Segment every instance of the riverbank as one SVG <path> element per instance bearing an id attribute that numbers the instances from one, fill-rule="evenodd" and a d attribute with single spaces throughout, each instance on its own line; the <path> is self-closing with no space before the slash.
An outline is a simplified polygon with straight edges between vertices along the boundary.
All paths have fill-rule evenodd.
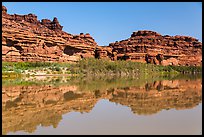
<path id="1" fill-rule="evenodd" d="M 34 62 L 2 62 L 2 77 L 4 78 L 9 77 L 30 76 L 44 76 L 57 75 L 78 76 L 82 76 L 80 75 L 87 76 L 89 75 L 94 76 L 139 76 L 143 75 L 146 76 L 154 74 L 166 75 L 171 74 L 189 74 L 202 73 L 202 66 L 165 66 L 149 64 L 127 61 L 112 61 L 99 59 L 95 59 L 89 58 L 91 59 L 83 59 L 76 63 L 68 63 Z"/>

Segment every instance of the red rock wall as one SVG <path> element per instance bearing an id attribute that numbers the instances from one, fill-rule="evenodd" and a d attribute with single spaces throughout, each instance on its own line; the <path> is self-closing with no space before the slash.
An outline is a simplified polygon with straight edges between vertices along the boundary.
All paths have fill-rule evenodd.
<path id="1" fill-rule="evenodd" d="M 108 44 L 110 45 L 108 46 L 112 48 L 112 52 L 113 52 L 117 53 L 115 55 L 117 59 L 132 60 L 132 61 L 143 62 L 166 65 L 187 65 L 200 66 L 202 63 L 202 43 L 200 42 L 196 39 L 191 37 L 185 36 L 169 36 L 167 35 L 163 36 L 156 32 L 150 31 L 136 31 L 138 32 L 133 32 L 133 33 L 130 38 L 117 42 Z"/>
<path id="2" fill-rule="evenodd" d="M 29 61 L 33 62 L 40 61 L 66 62 L 68 61 L 75 62 L 82 58 L 94 57 L 94 51 L 97 44 L 92 37 L 88 33 L 86 34 L 81 33 L 80 35 L 73 35 L 62 31 L 62 27 L 58 21 L 56 17 L 51 21 L 47 19 L 43 19 L 42 22 L 38 21 L 36 16 L 34 14 L 22 15 L 15 15 L 17 14 L 11 15 L 7 14 L 7 9 L 3 5 L 2 10 L 2 60 L 5 61 L 17 62 L 24 61 Z"/>
<path id="3" fill-rule="evenodd" d="M 6 7 L 2 6 L 2 60 L 5 61 L 34 61 L 32 62 L 39 61 L 68 62 L 69 61 L 75 62 L 82 58 L 90 57 L 95 58 L 113 60 L 132 60 L 130 61 L 166 65 L 175 65 L 196 66 L 200 66 L 202 63 L 202 43 L 196 39 L 188 36 L 169 36 L 167 35 L 163 36 L 157 32 L 149 31 L 141 31 L 133 32 L 130 38 L 112 43 L 109 44 L 109 46 L 98 46 L 94 40 L 89 34 L 85 34 L 81 33 L 78 35 L 73 35 L 62 31 L 62 27 L 56 17 L 52 21 L 47 19 L 43 19 L 40 21 L 37 20 L 37 16 L 33 14 L 23 15 L 8 15 Z"/>

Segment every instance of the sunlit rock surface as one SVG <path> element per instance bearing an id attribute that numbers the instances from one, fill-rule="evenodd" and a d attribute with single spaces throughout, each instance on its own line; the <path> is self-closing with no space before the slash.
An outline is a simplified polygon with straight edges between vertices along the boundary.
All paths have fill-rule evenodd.
<path id="1" fill-rule="evenodd" d="M 109 44 L 109 46 L 98 46 L 94 39 L 90 35 L 89 33 L 85 34 L 81 33 L 78 35 L 73 35 L 63 31 L 58 19 L 55 16 L 52 21 L 48 19 L 42 19 L 40 22 L 35 14 L 21 15 L 14 14 L 14 15 L 7 14 L 7 10 L 5 6 L 2 6 L 2 61 L 16 62 L 29 61 L 34 62 L 38 61 L 55 62 L 76 62 L 83 58 L 93 58 L 113 60 L 129 60 L 137 62 L 150 63 L 154 64 L 167 65 L 197 66 L 199 66 L 202 64 L 202 43 L 196 39 L 192 37 L 188 36 L 176 36 L 162 35 L 156 32 L 152 31 L 144 30 L 133 32 L 130 38 L 112 43 Z"/>
<path id="2" fill-rule="evenodd" d="M 170 36 L 166 35 L 162 36 L 162 35 L 158 33 L 153 31 L 144 30 L 142 31 L 133 32 L 130 38 L 120 41 L 114 42 L 116 43 L 110 43 L 108 47 L 112 47 L 112 52 L 116 53 L 112 56 L 116 59 L 130 60 L 138 62 L 145 62 L 154 64 L 167 65 L 172 65 L 193 66 L 200 66 L 202 63 L 202 43 L 200 42 L 196 39 L 192 37 L 186 36 Z"/>
<path id="3" fill-rule="evenodd" d="M 94 40 L 89 33 L 85 34 L 81 33 L 78 35 L 73 35 L 62 31 L 62 27 L 59 23 L 58 18 L 54 17 L 53 21 L 46 19 L 38 20 L 36 15 L 32 14 L 24 15 L 19 15 L 15 14 L 13 15 L 7 14 L 7 10 L 6 7 L 2 6 L 2 60 L 5 61 L 16 62 L 29 61 L 34 62 L 38 61 L 61 62 L 75 62 L 82 58 L 94 57 L 94 51 L 97 44 Z"/>

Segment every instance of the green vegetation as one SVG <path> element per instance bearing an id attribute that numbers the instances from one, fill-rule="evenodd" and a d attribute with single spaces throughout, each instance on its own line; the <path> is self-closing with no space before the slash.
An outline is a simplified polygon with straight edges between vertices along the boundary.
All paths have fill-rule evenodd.
<path id="1" fill-rule="evenodd" d="M 13 71 L 17 72 L 21 70 L 29 70 L 37 68 L 49 68 L 47 67 L 54 68 L 58 68 L 59 70 L 59 67 L 66 67 L 70 65 L 71 64 L 65 63 L 56 63 L 52 62 L 54 63 L 50 62 L 2 62 L 2 71 Z"/>
<path id="2" fill-rule="evenodd" d="M 76 63 L 62 63 L 40 62 L 3 62 L 2 65 L 2 69 L 3 77 L 13 74 L 15 77 L 16 73 L 18 75 L 22 74 L 33 75 L 40 71 L 45 73 L 43 74 L 70 74 L 87 75 L 101 76 L 105 75 L 112 76 L 112 75 L 123 76 L 141 76 L 148 77 L 148 75 L 158 74 L 165 75 L 176 74 L 180 73 L 189 74 L 198 73 L 202 73 L 202 67 L 190 66 L 165 66 L 149 64 L 127 61 L 111 61 L 99 59 L 90 58 L 88 59 L 83 59 Z"/>
<path id="3" fill-rule="evenodd" d="M 154 83 L 155 81 L 170 80 L 191 80 L 200 79 L 203 77 L 200 75 L 187 75 L 180 74 L 178 75 L 150 75 L 147 77 L 143 77 L 137 76 L 139 77 L 129 76 L 123 76 L 125 77 L 117 76 L 96 77 L 94 76 L 81 76 L 73 77 L 67 76 L 69 77 L 60 76 L 44 77 L 44 79 L 38 79 L 34 77 L 27 79 L 26 77 L 18 78 L 7 79 L 3 78 L 2 81 L 2 86 L 7 87 L 16 86 L 14 85 L 23 86 L 42 86 L 46 85 L 55 86 L 76 86 L 78 87 L 78 91 L 99 91 L 97 90 L 103 91 L 114 89 L 114 88 L 123 89 L 134 86 L 135 87 L 143 87 L 148 83 Z"/>

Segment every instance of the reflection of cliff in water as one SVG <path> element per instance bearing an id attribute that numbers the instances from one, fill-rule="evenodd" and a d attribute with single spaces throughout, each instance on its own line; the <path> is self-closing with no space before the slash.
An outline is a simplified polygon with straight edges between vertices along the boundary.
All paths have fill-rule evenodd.
<path id="1" fill-rule="evenodd" d="M 59 86 L 51 85 L 38 85 L 20 86 L 3 86 L 2 91 L 2 124 L 3 126 L 2 130 L 3 134 L 7 134 L 9 132 L 14 132 L 22 130 L 28 132 L 34 132 L 39 125 L 44 126 L 50 126 L 57 127 L 62 118 L 62 115 L 73 111 L 82 113 L 85 112 L 87 113 L 91 111 L 96 103 L 101 99 L 108 99 L 109 101 L 117 103 L 130 107 L 133 113 L 141 115 L 145 115 L 154 114 L 164 109 L 187 109 L 192 108 L 196 106 L 200 103 L 202 99 L 202 95 L 201 88 L 202 88 L 201 79 L 187 81 L 189 80 L 174 80 L 170 81 L 166 80 L 160 81 L 156 81 L 152 83 L 145 83 L 141 86 L 126 86 L 109 88 L 95 89 L 88 91 L 82 91 L 80 87 L 75 85 L 63 85 Z"/>
<path id="2" fill-rule="evenodd" d="M 113 94 L 113 98 L 110 99 L 110 101 L 119 103 L 123 105 L 128 106 L 131 108 L 132 112 L 141 115 L 147 115 L 154 114 L 162 110 L 162 109 L 166 109 L 166 110 L 174 108 L 178 110 L 181 109 L 189 109 L 194 107 L 200 103 L 202 99 L 201 82 L 201 80 L 191 81 L 177 81 L 179 80 L 170 81 L 164 80 L 166 81 L 158 81 L 150 84 L 146 84 L 145 87 L 140 88 L 134 87 L 127 88 L 118 90 Z"/>

